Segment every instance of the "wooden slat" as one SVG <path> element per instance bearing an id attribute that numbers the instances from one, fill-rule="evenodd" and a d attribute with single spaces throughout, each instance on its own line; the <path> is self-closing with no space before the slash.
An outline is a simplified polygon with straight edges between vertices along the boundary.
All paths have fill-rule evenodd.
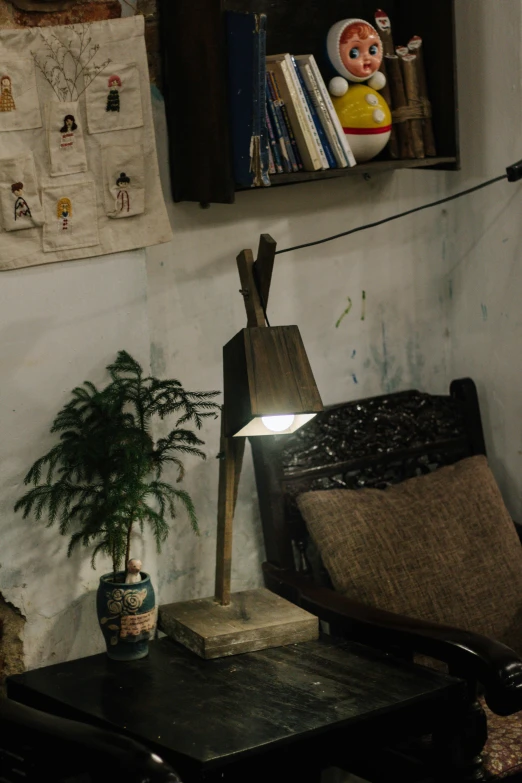
<path id="1" fill-rule="evenodd" d="M 245 331 L 245 349 L 252 410 L 253 415 L 277 415 L 283 413 L 310 413 L 324 410 L 298 327 L 294 326 L 279 326 L 268 329 L 250 329 Z M 240 405 L 239 398 L 236 405 Z"/>
<path id="2" fill-rule="evenodd" d="M 268 301 L 273 270 L 277 245 L 276 241 L 268 234 L 262 234 L 260 239 L 257 259 L 255 263 L 256 280 L 259 286 L 259 292 L 266 311 Z"/>
<path id="3" fill-rule="evenodd" d="M 283 471 L 284 481 L 288 483 L 308 478 L 318 478 L 325 477 L 362 470 L 373 465 L 384 465 L 404 461 L 422 455 L 436 454 L 441 452 L 467 454 L 469 441 L 465 435 L 451 440 L 441 441 L 431 444 L 426 444 L 420 447 L 369 455 L 357 459 L 304 469 L 291 467 Z"/>
<path id="4" fill-rule="evenodd" d="M 223 606 L 230 604 L 231 588 L 231 569 L 233 534 L 233 522 L 245 444 L 245 438 L 228 438 L 224 436 L 222 423 L 221 450 L 218 497 L 218 528 L 217 532 L 215 594 L 216 600 Z"/>
<path id="5" fill-rule="evenodd" d="M 264 313 L 255 283 L 253 270 L 254 262 L 253 254 L 251 250 L 245 249 L 238 255 L 237 260 L 238 269 L 241 282 L 241 291 L 243 295 L 247 316 L 247 327 L 262 327 L 266 325 Z"/>
<path id="6" fill-rule="evenodd" d="M 227 89 L 226 47 L 221 4 L 221 0 L 158 0 L 166 116 L 168 124 L 170 169 L 172 193 L 175 201 L 195 201 L 203 203 L 234 203 L 235 187 L 232 170 Z M 180 99 L 180 82 L 184 85 L 182 106 Z"/>
<path id="7" fill-rule="evenodd" d="M 312 172 L 304 171 L 293 173 L 271 175 L 271 187 L 295 185 L 305 182 L 319 181 L 357 176 L 371 175 L 401 169 L 422 169 L 433 168 L 443 170 L 459 170 L 459 165 L 457 157 L 453 156 L 440 157 L 435 158 L 400 160 L 382 160 L 372 161 L 349 168 L 343 169 L 331 169 Z M 267 190 L 260 188 L 249 188 L 251 192 L 259 192 Z"/>

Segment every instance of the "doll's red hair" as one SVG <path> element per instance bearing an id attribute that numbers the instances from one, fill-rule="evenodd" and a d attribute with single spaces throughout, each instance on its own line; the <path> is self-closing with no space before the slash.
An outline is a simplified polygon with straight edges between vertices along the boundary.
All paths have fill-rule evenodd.
<path id="1" fill-rule="evenodd" d="M 362 22 L 354 22 L 346 27 L 342 34 L 340 41 L 340 44 L 346 44 L 352 37 L 356 36 L 361 40 L 365 40 L 372 36 L 376 36 L 377 34 L 375 29 L 370 24 Z"/>

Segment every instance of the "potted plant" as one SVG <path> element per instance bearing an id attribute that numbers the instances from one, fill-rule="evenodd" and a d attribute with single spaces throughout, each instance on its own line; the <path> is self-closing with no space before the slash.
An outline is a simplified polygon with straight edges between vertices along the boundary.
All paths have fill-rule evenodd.
<path id="1" fill-rule="evenodd" d="M 111 381 L 101 390 L 88 381 L 73 390 L 71 399 L 57 414 L 50 432 L 59 434 L 59 442 L 33 464 L 25 478 L 25 485 L 34 485 L 16 502 L 15 509 L 23 511 L 24 518 L 33 512 L 37 520 L 45 519 L 48 527 L 58 522 L 61 535 L 70 535 L 68 556 L 80 545 L 92 549 L 91 561 L 93 569 L 99 553 L 112 558 L 112 572 L 101 577 L 97 598 L 98 617 L 110 657 L 121 661 L 145 657 L 155 623 L 155 597 L 149 574 L 142 573 L 139 561 L 130 563 L 133 534 L 148 525 L 152 530 L 159 553 L 169 533 L 169 517 L 174 518 L 179 507 L 186 511 L 194 531 L 199 532 L 194 504 L 188 492 L 162 479 L 165 468 L 171 465 L 177 472 L 177 484 L 184 478 L 183 455 L 190 454 L 205 459 L 200 447 L 203 443 L 192 428 L 200 429 L 205 418 L 216 417 L 220 407 L 211 400 L 218 392 L 187 392 L 179 381 L 144 377 L 141 366 L 126 351 L 120 351 L 115 361 L 107 367 Z M 176 417 L 173 430 L 156 439 L 152 429 L 155 422 L 171 416 Z"/>

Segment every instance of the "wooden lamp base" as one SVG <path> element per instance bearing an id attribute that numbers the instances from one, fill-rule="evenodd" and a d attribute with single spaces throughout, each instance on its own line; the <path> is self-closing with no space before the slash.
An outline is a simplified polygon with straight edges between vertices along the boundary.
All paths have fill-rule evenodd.
<path id="1" fill-rule="evenodd" d="M 317 639 L 319 634 L 318 618 L 266 589 L 262 588 L 232 594 L 230 604 L 223 606 L 212 597 L 162 605 L 159 610 L 159 628 L 171 638 L 181 643 L 202 658 L 210 659 Z"/>

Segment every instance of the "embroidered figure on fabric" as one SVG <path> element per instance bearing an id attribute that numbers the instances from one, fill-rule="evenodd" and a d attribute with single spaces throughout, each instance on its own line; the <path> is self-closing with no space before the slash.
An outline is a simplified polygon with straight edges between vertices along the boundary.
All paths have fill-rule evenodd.
<path id="1" fill-rule="evenodd" d="M 122 86 L 121 78 L 117 75 L 110 76 L 108 81 L 109 93 L 107 99 L 106 112 L 120 112 L 120 95 L 119 90 Z"/>
<path id="2" fill-rule="evenodd" d="M 71 149 L 74 143 L 74 132 L 78 127 L 76 123 L 74 115 L 66 115 L 64 118 L 64 126 L 60 129 L 61 139 L 60 147 L 64 150 Z"/>
<path id="3" fill-rule="evenodd" d="M 64 197 L 57 202 L 57 210 L 58 226 L 60 233 L 65 232 L 70 232 L 72 228 L 71 220 L 72 218 L 72 204 L 69 198 Z"/>
<path id="4" fill-rule="evenodd" d="M 122 171 L 116 182 L 118 190 L 116 201 L 116 207 L 119 212 L 130 212 L 130 197 L 129 192 L 131 179 Z"/>
<path id="5" fill-rule="evenodd" d="M 27 202 L 23 196 L 23 183 L 20 182 L 12 184 L 11 189 L 12 193 L 15 198 L 14 215 L 14 220 L 16 221 L 22 218 L 32 218 L 31 212 Z"/>
<path id="6" fill-rule="evenodd" d="M 16 108 L 15 102 L 12 93 L 12 87 L 11 78 L 7 75 L 3 75 L 0 80 L 0 112 L 7 112 L 14 111 Z"/>
<path id="7" fill-rule="evenodd" d="M 94 80 L 111 62 L 110 58 L 98 64 L 95 60 L 101 45 L 92 43 L 92 36 L 89 24 L 79 24 L 63 26 L 63 31 L 70 31 L 74 37 L 68 35 L 67 40 L 62 41 L 58 34 L 52 30 L 44 32 L 40 29 L 40 34 L 43 44 L 37 51 L 30 51 L 35 64 L 51 87 L 60 102 L 77 101 Z"/>

